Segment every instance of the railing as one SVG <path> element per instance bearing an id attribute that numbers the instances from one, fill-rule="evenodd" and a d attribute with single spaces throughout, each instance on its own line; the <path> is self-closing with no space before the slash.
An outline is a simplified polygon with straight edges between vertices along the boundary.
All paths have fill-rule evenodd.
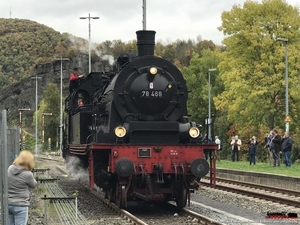
<path id="1" fill-rule="evenodd" d="M 62 189 L 58 186 L 58 179 L 49 177 L 49 170 L 48 175 L 43 177 L 43 175 L 38 177 L 38 183 L 39 181 L 38 188 L 43 187 L 44 193 L 44 197 L 40 198 L 44 201 L 44 220 L 47 224 L 48 216 L 48 209 L 49 203 L 53 206 L 57 214 L 58 219 L 60 222 L 60 224 L 73 225 L 86 225 L 89 223 L 84 216 L 79 212 L 77 205 L 77 195 L 76 191 L 72 196 L 67 196 Z M 43 172 L 43 169 L 37 169 L 36 173 Z M 44 169 L 45 171 L 48 169 Z"/>

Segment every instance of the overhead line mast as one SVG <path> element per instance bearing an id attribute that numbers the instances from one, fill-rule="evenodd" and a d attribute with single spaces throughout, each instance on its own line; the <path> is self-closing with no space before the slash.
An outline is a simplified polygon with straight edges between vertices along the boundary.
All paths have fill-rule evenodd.
<path id="1" fill-rule="evenodd" d="M 143 10 L 143 22 L 142 20 L 143 24 L 143 30 L 146 30 L 146 0 L 143 0 L 143 8 L 142 6 Z"/>

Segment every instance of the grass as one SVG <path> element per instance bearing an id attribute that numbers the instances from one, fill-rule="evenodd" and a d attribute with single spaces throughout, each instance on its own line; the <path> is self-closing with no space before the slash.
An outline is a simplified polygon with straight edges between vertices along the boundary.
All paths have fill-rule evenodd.
<path id="1" fill-rule="evenodd" d="M 216 167 L 219 168 L 248 171 L 257 172 L 269 173 L 281 175 L 292 176 L 300 177 L 300 165 L 295 165 L 294 163 L 291 167 L 287 167 L 283 164 L 282 163 L 280 167 L 274 167 L 270 165 L 267 163 L 259 162 L 255 164 L 257 165 L 249 165 L 249 161 L 244 161 L 234 162 L 225 160 L 221 160 L 219 163 L 217 160 Z"/>

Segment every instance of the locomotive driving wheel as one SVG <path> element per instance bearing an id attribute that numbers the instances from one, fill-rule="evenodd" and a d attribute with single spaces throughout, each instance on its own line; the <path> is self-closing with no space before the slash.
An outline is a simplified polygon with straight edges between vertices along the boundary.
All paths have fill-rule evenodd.
<path id="1" fill-rule="evenodd" d="M 185 185 L 183 184 L 179 187 L 176 201 L 177 207 L 180 210 L 184 207 L 186 206 L 187 198 L 187 189 Z"/>
<path id="2" fill-rule="evenodd" d="M 117 184 L 117 187 L 116 202 L 118 206 L 118 207 L 123 209 L 126 208 L 127 202 L 126 190 L 126 186 L 124 185 Z"/>

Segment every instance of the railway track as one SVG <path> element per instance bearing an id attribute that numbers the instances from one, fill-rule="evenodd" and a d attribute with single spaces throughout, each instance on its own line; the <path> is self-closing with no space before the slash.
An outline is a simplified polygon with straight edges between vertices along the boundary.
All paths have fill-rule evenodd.
<path id="1" fill-rule="evenodd" d="M 206 217 L 192 211 L 185 208 L 183 208 L 183 211 L 187 213 L 191 216 L 192 216 L 198 220 L 196 221 L 202 224 L 207 224 L 211 225 L 209 224 L 216 225 L 223 225 L 223 223 L 220 223 L 215 221 L 210 218 Z"/>
<path id="2" fill-rule="evenodd" d="M 116 224 L 133 224 L 140 225 L 153 224 L 153 222 L 161 224 L 186 224 L 187 220 L 189 224 L 224 225 L 221 223 L 219 223 L 209 218 L 198 213 L 192 211 L 186 208 L 184 208 L 181 212 L 176 215 L 173 213 L 167 212 L 161 207 L 162 212 L 162 216 L 157 216 L 157 214 L 153 213 L 153 210 L 148 211 L 146 206 L 146 212 L 140 213 L 134 213 L 131 209 L 127 210 L 120 209 L 113 203 L 105 199 L 103 195 L 95 190 L 90 188 L 86 185 L 81 183 L 80 185 L 95 196 L 98 199 L 113 213 L 119 218 L 119 223 L 113 223 Z M 66 175 L 68 172 L 61 166 L 55 166 L 51 161 L 58 162 L 62 163 L 62 160 L 45 157 L 37 157 L 37 160 L 41 161 L 45 161 L 44 165 L 48 164 L 52 164 L 51 167 L 52 170 L 57 170 Z M 173 206 L 174 213 L 176 209 L 175 205 L 170 204 L 170 208 Z M 159 209 L 153 207 L 154 211 Z M 94 223 L 89 224 L 98 224 L 95 220 Z M 107 224 L 106 222 L 102 224 Z M 101 220 L 101 217 L 98 218 Z"/>
<path id="3" fill-rule="evenodd" d="M 153 224 L 153 220 L 157 220 L 154 218 L 148 215 L 141 218 L 140 219 L 141 215 L 134 215 L 134 213 L 130 212 L 131 210 L 128 211 L 123 209 L 120 209 L 113 203 L 104 198 L 99 192 L 84 185 L 85 188 L 87 189 L 94 195 L 98 198 L 109 208 L 133 224 L 140 225 L 144 225 Z M 192 221 L 197 224 L 214 225 L 225 225 L 217 222 L 209 218 L 202 215 L 192 211 L 186 208 L 183 208 L 182 213 L 178 214 L 181 216 L 180 220 L 185 220 L 189 218 L 193 218 Z M 183 223 L 178 223 L 178 219 L 172 215 L 173 216 L 167 217 L 169 218 L 164 218 L 164 223 L 158 221 L 158 223 L 163 224 L 181 224 Z M 173 211 L 177 210 L 176 206 L 170 203 L 168 203 L 172 208 L 172 205 L 174 209 Z"/>
<path id="4" fill-rule="evenodd" d="M 300 206 L 300 192 L 298 191 L 277 188 L 268 186 L 245 182 L 228 179 L 221 178 L 217 178 L 217 183 L 216 188 L 221 190 L 240 194 L 249 196 L 266 200 L 299 208 Z M 201 180 L 201 184 L 206 186 L 210 186 L 207 178 Z"/>
<path id="5" fill-rule="evenodd" d="M 202 215 L 192 211 L 186 208 L 183 208 L 182 212 L 178 214 L 177 214 L 180 218 L 181 219 L 175 218 L 178 216 L 174 216 L 173 213 L 166 217 L 167 218 L 162 218 L 163 222 L 159 221 L 160 217 L 156 218 L 156 215 L 152 216 L 153 210 L 151 210 L 150 214 L 148 213 L 141 213 L 143 214 L 133 212 L 131 211 L 135 211 L 135 207 L 128 209 L 130 210 L 119 209 L 115 204 L 110 202 L 102 196 L 97 192 L 87 187 L 85 188 L 87 188 L 96 196 L 101 199 L 102 202 L 107 205 L 108 208 L 112 209 L 112 210 L 120 215 L 125 218 L 133 224 L 140 225 L 146 225 L 155 223 L 153 222 L 157 220 L 158 220 L 157 223 L 162 224 L 183 224 L 182 221 L 186 221 L 189 220 L 193 222 L 194 224 L 217 225 L 225 225 L 223 224 L 215 221 L 210 218 L 206 217 Z M 167 207 L 173 207 L 174 211 L 177 210 L 176 206 L 169 202 Z M 163 205 L 163 207 L 159 206 L 157 206 L 161 209 L 167 205 Z M 154 207 L 154 209 L 157 209 L 157 207 Z"/>

